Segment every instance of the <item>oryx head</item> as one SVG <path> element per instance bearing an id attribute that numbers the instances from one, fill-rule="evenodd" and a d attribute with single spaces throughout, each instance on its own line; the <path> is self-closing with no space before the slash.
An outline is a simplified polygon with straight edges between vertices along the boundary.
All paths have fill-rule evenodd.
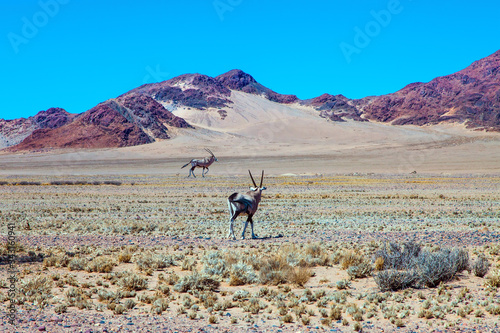
<path id="1" fill-rule="evenodd" d="M 206 148 L 204 149 L 211 154 L 214 159 L 215 162 L 218 162 L 218 160 L 215 156 L 211 151 L 210 149 Z"/>
<path id="2" fill-rule="evenodd" d="M 258 188 L 253 177 L 249 169 L 249 174 L 253 183 L 254 187 L 250 187 L 250 190 L 254 191 L 261 190 L 259 191 L 267 190 L 265 189 L 267 188 L 262 186 L 264 174 L 264 170 L 263 169 L 261 179 L 260 184 Z"/>

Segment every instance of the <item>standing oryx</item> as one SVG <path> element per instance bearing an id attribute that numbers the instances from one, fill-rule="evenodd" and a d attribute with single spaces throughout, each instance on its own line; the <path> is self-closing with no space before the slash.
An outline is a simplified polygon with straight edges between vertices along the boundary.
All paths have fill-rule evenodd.
<path id="1" fill-rule="evenodd" d="M 194 174 L 194 169 L 197 167 L 201 167 L 203 168 L 202 173 L 202 178 L 209 170 L 209 166 L 215 161 L 219 161 L 209 149 L 205 148 L 205 150 L 211 154 L 211 157 L 207 157 L 203 159 L 193 159 L 188 163 L 181 167 L 181 169 L 185 167 L 190 164 L 192 166 L 189 173 L 188 177 L 192 176 L 191 175 L 191 174 L 196 178 Z M 205 174 L 205 169 L 207 169 L 207 170 Z"/>
<path id="2" fill-rule="evenodd" d="M 242 234 L 242 239 L 244 239 L 245 231 L 249 221 L 251 225 L 252 237 L 254 240 L 256 237 L 254 233 L 253 226 L 253 222 L 252 218 L 258 208 L 258 205 L 261 199 L 262 191 L 266 189 L 266 187 L 262 187 L 264 172 L 263 170 L 259 187 L 258 188 L 249 169 L 249 174 L 253 183 L 254 187 L 250 187 L 250 191 L 246 193 L 234 193 L 228 197 L 228 203 L 230 214 L 230 227 L 229 231 L 228 238 L 236 239 L 233 229 L 233 223 L 240 213 L 247 214 L 249 215 L 245 223 Z"/>

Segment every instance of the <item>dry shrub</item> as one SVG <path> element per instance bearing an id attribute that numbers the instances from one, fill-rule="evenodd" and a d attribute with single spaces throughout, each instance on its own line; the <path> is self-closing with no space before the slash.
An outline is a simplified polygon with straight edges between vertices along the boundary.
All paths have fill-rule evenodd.
<path id="1" fill-rule="evenodd" d="M 179 280 L 180 278 L 177 274 L 173 273 L 169 274 L 165 277 L 165 283 L 172 286 L 176 284 Z"/>
<path id="2" fill-rule="evenodd" d="M 449 281 L 455 277 L 456 275 L 469 267 L 469 257 L 468 252 L 462 249 L 439 249 L 433 252 L 421 249 L 419 245 L 410 242 L 400 245 L 392 243 L 384 248 L 375 253 L 375 258 L 383 258 L 384 262 L 384 269 L 375 276 L 375 280 L 381 290 L 398 290 L 413 287 L 437 287 L 440 283 Z"/>
<path id="3" fill-rule="evenodd" d="M 373 269 L 369 262 L 364 261 L 360 265 L 350 266 L 347 271 L 348 274 L 352 279 L 357 278 L 364 278 L 370 276 L 371 276 Z"/>
<path id="4" fill-rule="evenodd" d="M 324 250 L 321 244 L 319 243 L 310 243 L 312 244 L 308 244 L 305 248 L 305 262 L 306 262 L 308 266 L 326 266 L 330 264 L 330 260 L 328 255 Z"/>
<path id="5" fill-rule="evenodd" d="M 500 306 L 498 305 L 492 305 L 494 304 L 487 306 L 486 309 L 487 312 L 494 316 L 500 315 Z"/>
<path id="6" fill-rule="evenodd" d="M 168 307 L 168 302 L 163 298 L 157 298 L 152 304 L 151 308 L 151 312 L 154 314 L 160 314 L 165 311 Z"/>
<path id="7" fill-rule="evenodd" d="M 144 254 L 137 254 L 133 256 L 137 267 L 140 271 L 144 271 L 157 270 L 169 267 L 175 265 L 173 257 L 169 255 L 159 254 L 154 254 L 149 252 Z"/>
<path id="8" fill-rule="evenodd" d="M 256 298 L 252 298 L 248 300 L 250 301 L 245 302 L 241 307 L 245 312 L 249 312 L 252 314 L 258 314 L 260 310 L 265 308 L 266 306 L 257 299 Z"/>
<path id="9" fill-rule="evenodd" d="M 136 291 L 143 290 L 147 288 L 148 283 L 147 279 L 137 274 L 133 273 L 128 273 L 130 274 L 125 274 L 119 281 L 118 283 L 123 290 L 132 291 L 132 290 Z"/>
<path id="10" fill-rule="evenodd" d="M 77 307 L 80 309 L 91 309 L 92 307 L 92 302 L 89 300 L 91 296 L 89 292 L 85 292 L 80 288 L 75 288 L 73 287 L 68 290 L 67 290 L 65 294 L 68 305 Z"/>
<path id="11" fill-rule="evenodd" d="M 108 273 L 112 271 L 114 266 L 116 266 L 116 263 L 112 258 L 108 257 L 98 257 L 93 260 L 89 263 L 87 265 L 85 269 L 88 273 L 89 272 Z"/>
<path id="12" fill-rule="evenodd" d="M 402 244 L 392 243 L 387 244 L 377 251 L 375 253 L 374 257 L 383 259 L 383 269 L 406 269 L 410 268 L 415 265 L 415 263 L 421 251 L 421 246 L 414 242 L 403 242 Z"/>
<path id="13" fill-rule="evenodd" d="M 52 280 L 48 277 L 44 276 L 39 276 L 30 280 L 21 282 L 19 289 L 18 296 L 16 300 L 16 304 L 22 304 L 26 301 L 31 302 L 37 302 L 39 306 L 43 308 L 48 302 L 48 300 L 52 298 L 51 292 L 53 284 Z"/>
<path id="14" fill-rule="evenodd" d="M 333 305 L 331 309 L 329 317 L 333 320 L 337 321 L 342 319 L 342 308 L 337 306 Z"/>
<path id="15" fill-rule="evenodd" d="M 481 256 L 473 263 L 472 267 L 472 271 L 476 277 L 483 277 L 488 273 L 490 266 L 488 259 L 483 256 Z"/>
<path id="16" fill-rule="evenodd" d="M 64 254 L 65 255 L 57 255 L 51 256 L 44 258 L 43 262 L 43 266 L 46 267 L 67 267 L 70 261 L 69 257 L 68 256 Z"/>
<path id="17" fill-rule="evenodd" d="M 226 255 L 226 257 L 228 264 L 233 265 L 234 265 L 239 262 L 242 263 L 252 266 L 253 270 L 257 271 L 258 270 L 259 270 L 262 264 L 262 259 L 260 255 L 254 254 L 250 254 L 242 256 L 237 256 L 233 253 L 232 256 Z M 237 258 L 240 257 L 239 259 Z"/>
<path id="18" fill-rule="evenodd" d="M 250 294 L 248 291 L 241 289 L 242 290 L 237 290 L 233 295 L 232 300 L 235 301 L 242 301 L 248 298 Z"/>
<path id="19" fill-rule="evenodd" d="M 55 306 L 54 311 L 54 312 L 58 314 L 65 313 L 67 312 L 67 305 L 65 304 L 59 304 Z"/>
<path id="20" fill-rule="evenodd" d="M 186 271 L 192 271 L 196 268 L 196 264 L 197 264 L 195 259 L 193 259 L 185 258 L 181 265 L 181 270 Z"/>
<path id="21" fill-rule="evenodd" d="M 135 301 L 131 299 L 127 299 L 126 301 L 125 299 L 124 306 L 125 308 L 131 310 L 129 309 L 133 309 L 136 305 L 136 302 Z"/>
<path id="22" fill-rule="evenodd" d="M 117 304 L 113 310 L 114 314 L 119 315 L 125 313 L 126 309 L 124 305 L 119 304 L 118 305 Z"/>
<path id="23" fill-rule="evenodd" d="M 218 298 L 217 294 L 211 291 L 202 291 L 198 293 L 198 297 L 199 299 L 203 304 L 206 309 L 213 307 L 218 300 Z"/>
<path id="24" fill-rule="evenodd" d="M 239 262 L 240 261 L 244 261 L 248 260 L 251 261 L 252 257 L 255 257 L 255 255 L 246 255 L 242 256 L 241 254 L 234 251 L 228 251 L 224 253 L 224 260 L 227 265 L 231 266 Z"/>
<path id="25" fill-rule="evenodd" d="M 142 293 L 144 294 L 139 294 L 137 297 L 138 301 L 143 303 L 146 304 L 151 304 L 160 297 L 156 296 L 157 295 L 149 295 Z"/>
<path id="26" fill-rule="evenodd" d="M 282 246 L 279 251 L 278 255 L 285 259 L 288 264 L 293 267 L 299 266 L 304 267 L 325 266 L 329 264 L 330 260 L 327 254 L 319 243 L 310 243 L 304 248 L 299 248 L 294 244 L 290 244 Z"/>
<path id="27" fill-rule="evenodd" d="M 381 271 L 374 276 L 376 282 L 381 291 L 395 291 L 412 287 L 416 285 L 419 280 L 419 276 L 418 272 L 414 270 L 406 271 L 400 271 L 392 269 L 391 269 Z"/>
<path id="28" fill-rule="evenodd" d="M 220 251 L 212 251 L 204 256 L 201 260 L 203 266 L 202 273 L 207 275 L 214 276 L 222 278 L 226 278 L 229 276 L 229 272 L 230 266 L 227 261 L 227 258 L 232 258 L 232 255 L 224 256 Z"/>
<path id="29" fill-rule="evenodd" d="M 231 267 L 230 273 L 229 284 L 232 286 L 237 286 L 254 283 L 258 281 L 258 276 L 254 271 L 252 266 L 242 263 L 238 263 Z"/>
<path id="30" fill-rule="evenodd" d="M 74 271 L 80 271 L 85 270 L 86 267 L 88 263 L 88 260 L 85 258 L 74 258 L 69 261 L 68 266 L 69 270 Z"/>
<path id="31" fill-rule="evenodd" d="M 220 281 L 217 280 L 207 275 L 201 274 L 195 271 L 193 274 L 185 276 L 179 279 L 179 281 L 175 284 L 174 289 L 179 292 L 187 292 L 190 290 L 195 290 L 202 291 L 207 290 L 214 291 L 218 289 L 220 285 Z"/>
<path id="32" fill-rule="evenodd" d="M 118 261 L 121 263 L 129 263 L 131 259 L 133 254 L 131 252 L 127 251 L 122 251 L 118 256 Z"/>
<path id="33" fill-rule="evenodd" d="M 449 281 L 455 277 L 459 273 L 467 269 L 469 265 L 469 257 L 467 251 L 460 249 L 444 249 L 434 252 L 422 251 L 418 257 L 417 267 L 419 271 L 420 279 L 419 284 L 428 287 L 437 287 L 440 283 Z"/>
<path id="34" fill-rule="evenodd" d="M 168 296 L 170 295 L 170 289 L 166 284 L 160 283 L 162 284 L 158 284 L 156 288 L 158 293 L 161 295 Z"/>
<path id="35" fill-rule="evenodd" d="M 287 314 L 282 317 L 281 316 L 281 320 L 284 322 L 282 323 L 291 323 L 293 322 L 293 318 L 291 314 Z"/>

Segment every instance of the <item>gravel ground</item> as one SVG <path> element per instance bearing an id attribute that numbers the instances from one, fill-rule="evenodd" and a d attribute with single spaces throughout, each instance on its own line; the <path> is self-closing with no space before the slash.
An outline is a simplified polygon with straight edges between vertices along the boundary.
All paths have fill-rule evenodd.
<path id="1" fill-rule="evenodd" d="M 255 324 L 239 325 L 211 325 L 201 320 L 191 320 L 179 317 L 175 318 L 164 316 L 155 316 L 148 314 L 137 316 L 112 316 L 99 314 L 79 313 L 69 313 L 61 315 L 51 315 L 48 310 L 43 313 L 32 311 L 24 311 L 19 314 L 21 318 L 14 331 L 19 332 L 83 332 L 87 333 L 108 332 L 219 332 L 322 332 L 353 332 L 352 328 L 312 326 L 306 326 L 293 324 L 281 325 L 267 325 L 265 320 Z M 378 324 L 367 320 L 363 325 L 363 332 L 486 332 L 500 332 L 500 327 L 478 324 L 457 326 L 452 329 L 434 328 L 411 323 L 402 328 L 393 328 Z M 3 321 L 0 326 L 10 330 L 12 326 Z"/>
<path id="2" fill-rule="evenodd" d="M 241 177 L 208 177 L 204 179 L 153 176 L 115 177 L 113 181 L 120 182 L 122 186 L 104 185 L 81 185 L 59 186 L 48 184 L 54 179 L 42 178 L 37 186 L 1 186 L 0 218 L 3 224 L 15 222 L 18 242 L 28 250 L 41 253 L 41 257 L 19 256 L 21 268 L 35 272 L 40 269 L 43 256 L 54 250 L 72 251 L 80 246 L 91 246 L 97 249 L 112 249 L 133 245 L 148 249 L 175 248 L 180 251 L 196 248 L 227 250 L 273 245 L 302 244 L 314 242 L 362 247 L 374 243 L 415 241 L 424 245 L 444 247 L 463 247 L 475 252 L 500 243 L 500 176 L 462 176 L 444 177 L 440 175 L 340 175 L 325 177 L 320 176 L 268 177 L 263 184 L 268 187 L 256 217 L 256 233 L 261 239 L 225 240 L 228 221 L 225 199 L 231 192 L 246 190 L 249 180 Z M 191 320 L 172 311 L 157 316 L 143 310 L 114 316 L 111 311 L 80 310 L 70 306 L 67 313 L 55 314 L 53 303 L 43 309 L 19 307 L 19 321 L 14 329 L 4 321 L 0 323 L 0 330 L 22 332 L 312 332 L 352 332 L 354 328 L 335 323 L 330 327 L 319 325 L 305 326 L 298 323 L 282 324 L 259 315 L 251 324 L 242 320 L 232 325 L 229 319 L 235 313 L 229 310 L 217 324 L 209 324 L 206 318 Z M 363 332 L 499 332 L 499 319 L 476 320 L 471 316 L 470 320 L 462 321 L 447 329 L 437 321 L 432 327 L 421 320 L 407 321 L 405 327 L 397 328 L 386 320 L 363 320 Z M 98 177 L 72 177 L 72 181 L 104 181 Z M 471 279 L 465 275 L 456 288 Z M 241 223 L 237 223 L 235 233 L 242 232 Z M 6 229 L 0 236 L 2 242 L 6 241 Z M 7 302 L 0 305 L 4 317 Z M 474 285 L 478 293 L 485 289 Z M 28 271 L 23 277 L 34 275 Z M 8 178 L 8 182 L 20 181 Z"/>
<path id="3" fill-rule="evenodd" d="M 118 236 L 96 235 L 82 236 L 72 235 L 50 236 L 19 236 L 20 243 L 30 248 L 48 248 L 58 246 L 70 251 L 75 244 L 82 245 L 93 245 L 104 248 L 126 246 L 135 244 L 142 247 L 167 246 L 177 245 L 184 247 L 191 245 L 195 246 L 202 245 L 206 247 L 215 246 L 222 248 L 231 247 L 237 244 L 256 244 L 267 243 L 278 244 L 310 242 L 341 242 L 363 244 L 373 242 L 404 242 L 413 241 L 423 244 L 438 244 L 444 247 L 481 246 L 500 242 L 500 231 L 490 231 L 486 232 L 481 230 L 456 232 L 452 231 L 380 232 L 346 231 L 337 231 L 330 230 L 323 232 L 316 232 L 305 235 L 290 236 L 286 237 L 280 236 L 256 239 L 248 239 L 235 241 L 221 238 L 201 237 L 176 237 L 154 236 Z M 0 240 L 5 243 L 6 237 L 2 236 Z"/>

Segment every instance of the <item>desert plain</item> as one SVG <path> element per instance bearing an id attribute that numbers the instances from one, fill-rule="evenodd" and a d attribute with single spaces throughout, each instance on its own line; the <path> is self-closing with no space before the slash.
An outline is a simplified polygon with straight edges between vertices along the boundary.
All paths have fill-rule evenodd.
<path id="1" fill-rule="evenodd" d="M 353 122 L 335 124 L 276 109 L 276 124 L 260 113 L 246 114 L 255 126 L 217 128 L 212 118 L 196 119 L 183 114 L 199 130 L 181 133 L 173 139 L 142 146 L 99 150 L 64 150 L 0 155 L 0 208 L 2 243 L 6 245 L 7 223 L 14 223 L 17 242 L 16 326 L 9 325 L 5 316 L 10 301 L 8 297 L 7 246 L 2 246 L 0 305 L 2 330 L 25 332 L 219 332 L 295 332 L 322 331 L 353 332 L 499 332 L 500 326 L 500 138 L 499 133 L 469 130 L 459 125 L 415 127 Z M 229 216 L 226 198 L 234 192 L 247 191 L 251 183 L 248 168 L 257 180 L 265 169 L 263 198 L 254 219 L 257 239 L 251 239 L 248 228 L 245 239 L 227 239 Z M 207 146 L 218 157 L 206 177 L 201 177 L 201 169 L 196 169 L 197 178 L 186 178 L 189 168 L 179 168 L 192 158 L 203 157 Z M 238 217 L 234 232 L 240 237 L 245 216 Z M 285 125 L 279 113 L 291 114 Z"/>

